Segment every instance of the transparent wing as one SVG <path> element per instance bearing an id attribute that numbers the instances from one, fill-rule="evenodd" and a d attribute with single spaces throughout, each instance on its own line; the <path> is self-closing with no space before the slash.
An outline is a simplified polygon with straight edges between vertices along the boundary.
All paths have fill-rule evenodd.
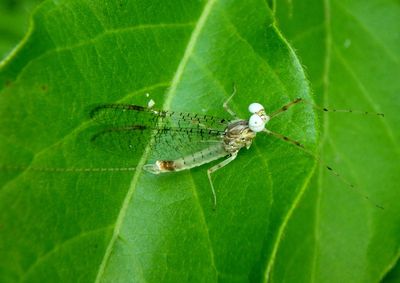
<path id="1" fill-rule="evenodd" d="M 157 129 L 150 127 L 139 125 L 132 126 L 109 128 L 94 135 L 91 140 L 95 145 L 114 153 L 126 154 L 128 152 L 134 152 L 141 155 L 146 147 L 150 145 L 151 155 L 150 159 L 159 160 L 173 160 L 203 149 L 211 145 L 223 142 L 224 131 L 213 130 L 194 128 L 188 128 L 166 127 Z"/>
<path id="2" fill-rule="evenodd" d="M 170 127 L 187 128 L 210 129 L 219 130 L 223 131 L 229 123 L 230 119 L 221 118 L 208 115 L 205 115 L 190 113 L 158 110 L 135 105 L 123 104 L 106 104 L 95 107 L 90 113 L 91 118 L 101 124 L 109 125 L 115 127 L 124 127 L 132 125 L 143 125 L 149 127 L 156 127 L 161 128 Z"/>

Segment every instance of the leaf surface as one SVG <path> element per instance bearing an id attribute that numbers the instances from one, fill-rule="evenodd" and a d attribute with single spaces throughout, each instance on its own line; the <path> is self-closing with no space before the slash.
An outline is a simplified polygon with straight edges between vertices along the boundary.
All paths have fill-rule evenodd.
<path id="1" fill-rule="evenodd" d="M 263 103 L 270 112 L 298 97 L 309 99 L 309 89 L 302 68 L 293 52 L 274 26 L 272 14 L 264 1 L 119 1 L 44 1 L 33 15 L 33 27 L 15 54 L 2 63 L 0 73 L 0 164 L 10 166 L 30 166 L 27 171 L 1 171 L 0 212 L 1 234 L 0 282 L 28 281 L 141 282 L 235 282 L 258 281 L 269 276 L 286 225 L 313 171 L 314 159 L 293 146 L 271 137 L 260 135 L 249 150 L 242 150 L 236 160 L 213 175 L 218 201 L 217 211 L 212 210 L 211 191 L 205 170 L 215 163 L 175 174 L 152 175 L 141 170 L 151 151 L 128 151 L 123 157 L 93 148 L 89 141 L 96 128 L 86 115 L 94 105 L 101 103 L 129 103 L 145 106 L 151 97 L 161 109 L 229 117 L 221 105 L 229 97 L 234 82 L 238 90 L 230 106 L 241 117 L 248 118 L 247 105 L 256 101 Z M 310 106 L 301 105 L 270 121 L 270 129 L 299 140 L 312 151 L 317 143 L 316 119 Z M 34 168 L 118 168 L 138 166 L 135 172 L 51 172 Z"/>
<path id="2" fill-rule="evenodd" d="M 360 194 L 356 193 L 332 176 L 320 165 L 306 194 L 289 224 L 285 239 L 280 248 L 271 281 L 280 282 L 304 281 L 309 282 L 377 282 L 382 280 L 398 262 L 400 251 L 400 212 L 398 184 L 400 180 L 399 117 L 397 110 L 400 104 L 398 75 L 400 71 L 399 35 L 400 7 L 397 1 L 334 1 L 282 2 L 276 5 L 276 15 L 280 27 L 298 52 L 307 68 L 317 102 L 327 107 L 380 112 L 385 114 L 385 118 L 343 113 L 331 113 L 323 115 L 320 155 L 345 178 L 355 185 Z M 385 206 L 383 211 L 375 207 L 373 203 Z M 371 201 L 365 201 L 363 195 L 368 195 Z"/>
<path id="3" fill-rule="evenodd" d="M 23 38 L 24 33 L 27 29 L 29 16 L 29 11 L 32 11 L 34 6 L 43 0 L 29 0 L 19 1 L 7 0 L 3 0 L 0 4 L 0 59 L 5 58 L 7 54 L 11 52 L 12 48 Z"/>

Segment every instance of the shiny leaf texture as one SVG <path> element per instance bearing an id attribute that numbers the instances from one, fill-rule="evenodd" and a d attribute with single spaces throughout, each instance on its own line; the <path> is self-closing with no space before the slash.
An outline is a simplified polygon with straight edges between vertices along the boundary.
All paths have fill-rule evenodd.
<path id="1" fill-rule="evenodd" d="M 215 163 L 174 174 L 152 175 L 141 170 L 151 151 L 128 151 L 121 156 L 93 147 L 89 138 L 99 129 L 88 117 L 89 110 L 101 103 L 128 103 L 146 106 L 150 99 L 154 99 L 157 108 L 229 117 L 221 105 L 232 93 L 232 85 L 236 84 L 237 92 L 229 105 L 241 117 L 248 118 L 247 105 L 257 100 L 271 112 L 299 96 L 310 101 L 308 84 L 297 57 L 275 26 L 272 12 L 264 0 L 154 1 L 88 1 L 44 1 L 34 13 L 30 32 L 12 55 L 2 62 L 0 68 L 0 163 L 3 169 L 0 174 L 0 282 L 16 282 L 257 282 L 269 277 L 273 269 L 277 252 L 284 235 L 284 229 L 313 173 L 315 159 L 292 145 L 260 133 L 250 150 L 242 150 L 236 160 L 213 175 L 218 201 L 217 209 L 213 211 L 206 169 Z M 317 121 L 311 106 L 303 103 L 270 121 L 269 128 L 300 141 L 312 152 L 318 142 Z M 81 168 L 110 168 L 104 172 L 81 172 Z M 135 172 L 121 172 L 109 169 L 136 166 Z M 23 170 L 3 170 L 14 166 L 28 167 Z"/>

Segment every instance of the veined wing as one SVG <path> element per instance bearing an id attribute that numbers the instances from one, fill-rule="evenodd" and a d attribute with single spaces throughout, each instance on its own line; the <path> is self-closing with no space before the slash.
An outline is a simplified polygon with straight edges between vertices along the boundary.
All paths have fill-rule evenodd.
<path id="1" fill-rule="evenodd" d="M 142 125 L 150 127 L 162 127 L 166 128 L 170 127 L 187 128 L 210 129 L 219 130 L 223 131 L 229 123 L 230 119 L 221 118 L 208 115 L 180 112 L 160 110 L 135 105 L 123 104 L 105 104 L 95 107 L 90 113 L 91 118 L 102 124 L 109 125 L 115 127 L 128 127 L 132 125 Z"/>
<path id="2" fill-rule="evenodd" d="M 95 145 L 110 151 L 125 154 L 128 152 L 134 152 L 141 155 L 146 147 L 150 145 L 151 151 L 150 160 L 159 160 L 157 159 L 171 160 L 179 158 L 203 149 L 211 145 L 223 142 L 224 131 L 204 129 L 202 128 L 185 128 L 169 127 L 157 128 L 140 125 L 132 125 L 132 126 L 108 128 L 94 135 L 91 140 Z"/>

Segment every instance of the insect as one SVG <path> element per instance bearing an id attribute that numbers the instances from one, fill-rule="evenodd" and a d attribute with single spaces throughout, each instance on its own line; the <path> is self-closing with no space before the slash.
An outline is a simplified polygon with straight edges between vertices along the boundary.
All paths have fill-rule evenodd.
<path id="1" fill-rule="evenodd" d="M 106 147 L 116 147 L 123 150 L 138 150 L 146 146 L 150 146 L 156 158 L 153 163 L 145 164 L 143 169 L 149 173 L 156 174 L 186 170 L 220 159 L 224 158 L 221 162 L 207 169 L 207 174 L 213 197 L 213 207 L 216 208 L 217 198 L 211 175 L 234 160 L 242 148 L 249 149 L 258 132 L 263 132 L 293 144 L 304 149 L 302 144 L 287 137 L 271 131 L 266 128 L 267 123 L 274 117 L 290 108 L 290 107 L 303 101 L 302 97 L 298 98 L 282 107 L 274 113 L 268 115 L 262 105 L 258 103 L 251 103 L 248 108 L 251 115 L 249 119 L 241 119 L 230 109 L 228 104 L 236 92 L 235 87 L 232 94 L 222 105 L 233 119 L 218 118 L 213 116 L 160 110 L 133 105 L 119 104 L 112 104 L 100 105 L 92 110 L 91 117 L 99 122 L 111 126 L 92 136 L 92 141 Z"/>
<path id="2" fill-rule="evenodd" d="M 251 103 L 248 108 L 251 117 L 247 120 L 239 118 L 230 108 L 228 104 L 236 92 L 235 86 L 232 95 L 223 103 L 223 107 L 230 115 L 232 119 L 220 118 L 213 116 L 190 113 L 159 110 L 148 107 L 126 104 L 106 104 L 95 107 L 90 113 L 91 118 L 101 124 L 106 126 L 106 128 L 92 136 L 91 141 L 99 146 L 112 150 L 118 150 L 125 154 L 129 152 L 142 152 L 146 147 L 150 148 L 151 155 L 148 159 L 153 161 L 143 166 L 144 170 L 153 174 L 158 174 L 186 170 L 206 164 L 216 160 L 223 159 L 219 163 L 207 169 L 207 174 L 213 197 L 213 206 L 215 210 L 217 203 L 217 197 L 212 178 L 212 174 L 227 165 L 235 159 L 242 148 L 249 149 L 257 133 L 262 132 L 292 144 L 308 154 L 319 162 L 323 162 L 299 142 L 281 134 L 272 131 L 266 128 L 269 121 L 293 106 L 302 102 L 309 103 L 302 98 L 298 98 L 286 104 L 271 114 L 267 114 L 264 107 L 259 103 Z M 27 168 L 19 166 L 0 167 L 4 170 L 26 170 L 50 172 L 87 172 L 132 171 L 136 168 Z M 383 113 L 374 113 L 359 111 L 330 109 L 322 108 L 312 104 L 316 109 L 326 112 L 354 112 L 364 114 L 373 114 L 384 117 Z M 361 196 L 370 201 L 368 196 L 360 192 L 349 182 L 338 174 L 332 167 L 325 165 L 326 169 L 339 178 L 350 187 L 356 190 Z M 379 208 L 383 208 L 379 205 L 373 204 Z"/>

